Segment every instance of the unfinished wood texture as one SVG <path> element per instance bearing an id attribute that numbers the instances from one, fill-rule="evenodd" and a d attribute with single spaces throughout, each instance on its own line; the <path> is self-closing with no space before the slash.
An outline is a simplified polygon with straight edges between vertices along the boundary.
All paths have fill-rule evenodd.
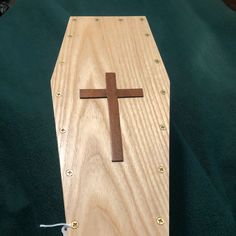
<path id="1" fill-rule="evenodd" d="M 92 236 L 165 236 L 169 234 L 169 79 L 153 37 L 146 18 L 139 17 L 71 17 L 65 35 L 52 78 L 51 84 L 61 169 L 65 208 L 67 222 L 79 221 L 79 229 L 69 230 L 69 236 Z M 106 86 L 104 76 L 106 72 L 116 72 L 118 88 L 143 88 L 144 98 L 125 98 L 119 100 L 120 122 L 122 133 L 124 162 L 111 162 L 112 154 L 107 99 L 80 99 L 79 90 L 89 88 L 104 89 Z"/>

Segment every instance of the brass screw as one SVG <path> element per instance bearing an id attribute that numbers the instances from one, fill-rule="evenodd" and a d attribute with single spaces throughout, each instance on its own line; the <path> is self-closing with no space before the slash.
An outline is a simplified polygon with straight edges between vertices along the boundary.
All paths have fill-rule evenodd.
<path id="1" fill-rule="evenodd" d="M 148 37 L 151 35 L 147 33 L 144 35 Z"/>
<path id="2" fill-rule="evenodd" d="M 76 21 L 77 21 L 77 18 L 75 17 L 71 20 Z"/>
<path id="3" fill-rule="evenodd" d="M 122 17 L 121 19 L 120 17 L 119 21 L 123 21 Z"/>
<path id="4" fill-rule="evenodd" d="M 69 169 L 67 170 L 66 171 L 66 175 L 70 177 L 73 176 L 73 170 Z"/>
<path id="5" fill-rule="evenodd" d="M 63 61 L 58 62 L 61 64 L 62 64 L 66 63 Z"/>
<path id="6" fill-rule="evenodd" d="M 70 38 L 74 36 L 72 34 L 68 34 L 69 39 Z"/>
<path id="7" fill-rule="evenodd" d="M 140 18 L 141 21 L 144 21 L 144 18 Z"/>
<path id="8" fill-rule="evenodd" d="M 66 130 L 63 128 L 61 128 L 60 131 L 62 134 L 66 133 Z"/>
<path id="9" fill-rule="evenodd" d="M 166 93 L 166 91 L 164 90 L 162 90 L 159 92 L 163 95 L 167 94 Z"/>
<path id="10" fill-rule="evenodd" d="M 161 124 L 160 127 L 161 130 L 166 130 L 166 128 L 164 124 Z"/>
<path id="11" fill-rule="evenodd" d="M 98 17 L 97 19 L 96 17 L 95 21 L 99 21 Z"/>
<path id="12" fill-rule="evenodd" d="M 61 93 L 59 92 L 55 95 L 58 97 L 62 96 L 61 95 Z"/>
<path id="13" fill-rule="evenodd" d="M 165 171 L 165 168 L 162 166 L 159 167 L 159 172 L 162 173 L 166 172 Z"/>
<path id="14" fill-rule="evenodd" d="M 161 61 L 158 59 L 153 60 L 156 62 L 154 63 L 159 63 Z"/>
<path id="15" fill-rule="evenodd" d="M 77 229 L 79 227 L 79 223 L 77 221 L 73 221 L 71 224 L 71 226 L 73 229 Z"/>
<path id="16" fill-rule="evenodd" d="M 165 223 L 163 218 L 159 217 L 157 217 L 156 220 L 157 224 L 162 225 Z"/>

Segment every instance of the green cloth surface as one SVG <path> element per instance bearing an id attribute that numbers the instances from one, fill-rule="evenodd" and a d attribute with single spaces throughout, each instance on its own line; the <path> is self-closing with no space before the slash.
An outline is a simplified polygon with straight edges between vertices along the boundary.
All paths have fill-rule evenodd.
<path id="1" fill-rule="evenodd" d="M 235 215 L 236 211 L 236 13 L 231 10 L 220 0 L 127 0 L 70 0 L 43 0 L 39 1 L 19 0 L 0 20 L 0 166 L 0 236 L 53 236 L 61 235 L 60 229 L 40 229 L 38 224 L 51 224 L 65 221 L 58 155 L 51 97 L 50 80 L 69 17 L 73 15 L 146 15 L 159 48 L 171 81 L 171 109 L 170 162 L 171 166 L 170 213 L 170 236 L 231 236 L 236 235 Z"/>

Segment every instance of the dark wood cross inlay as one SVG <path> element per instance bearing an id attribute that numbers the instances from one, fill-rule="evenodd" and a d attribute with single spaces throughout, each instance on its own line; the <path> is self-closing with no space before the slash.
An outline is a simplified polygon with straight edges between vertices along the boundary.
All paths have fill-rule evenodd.
<path id="1" fill-rule="evenodd" d="M 115 162 L 122 162 L 123 160 L 123 153 L 122 142 L 120 122 L 119 109 L 118 98 L 126 98 L 139 97 L 143 97 L 143 90 L 139 88 L 137 89 L 117 89 L 116 84 L 116 74 L 114 73 L 106 73 L 106 89 L 80 89 L 80 97 L 81 99 L 102 98 L 107 98 L 108 100 L 109 115 L 110 125 L 111 136 L 112 152 L 112 161 Z"/>

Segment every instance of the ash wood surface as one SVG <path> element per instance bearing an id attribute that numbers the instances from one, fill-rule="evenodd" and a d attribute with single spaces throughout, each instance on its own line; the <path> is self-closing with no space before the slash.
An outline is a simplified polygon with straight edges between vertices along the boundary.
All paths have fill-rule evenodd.
<path id="1" fill-rule="evenodd" d="M 69 235 L 90 236 L 144 236 L 169 235 L 169 79 L 151 32 L 146 17 L 71 17 L 68 25 L 51 81 L 52 95 L 57 135 L 63 187 L 65 209 L 67 222 L 79 221 L 79 229 L 69 229 Z M 106 99 L 80 99 L 79 89 L 95 88 L 103 90 L 106 86 L 104 76 L 106 72 L 116 72 L 118 88 L 143 88 L 144 98 L 123 98 L 119 100 L 120 122 L 122 134 L 124 162 L 111 162 L 112 151 L 109 124 L 109 113 Z"/>

